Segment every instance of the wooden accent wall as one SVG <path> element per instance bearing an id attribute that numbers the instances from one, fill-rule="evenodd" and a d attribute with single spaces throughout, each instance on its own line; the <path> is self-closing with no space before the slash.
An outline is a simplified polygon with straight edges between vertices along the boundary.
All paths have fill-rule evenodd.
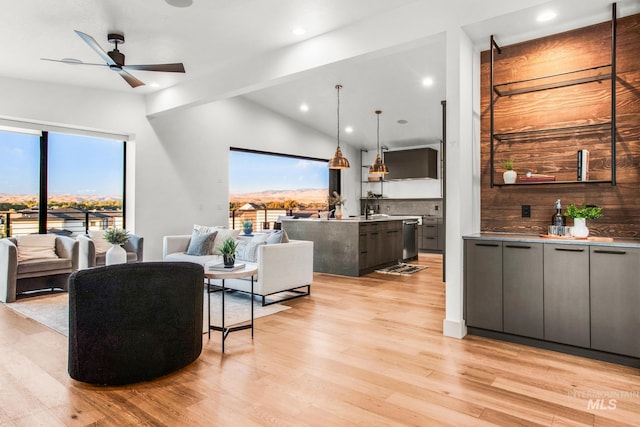
<path id="1" fill-rule="evenodd" d="M 616 93 L 617 103 L 616 186 L 606 183 L 544 184 L 490 187 L 490 51 L 483 51 L 481 57 L 481 230 L 487 232 L 511 232 L 537 234 L 545 232 L 553 214 L 555 199 L 561 199 L 564 210 L 570 203 L 602 206 L 604 217 L 587 223 L 593 236 L 640 238 L 640 14 L 617 19 L 617 70 Z M 496 54 L 494 64 L 494 84 L 516 81 L 611 63 L 611 21 L 510 46 L 502 46 L 502 54 Z M 610 120 L 611 80 L 597 82 L 500 98 L 495 102 L 495 133 L 597 123 Z M 610 132 L 593 132 L 580 138 L 569 136 L 525 141 L 517 140 L 496 144 L 494 183 L 503 183 L 500 160 L 514 158 L 514 168 L 520 175 L 527 172 L 554 175 L 558 181 L 575 180 L 577 150 L 584 148 L 590 150 L 590 179 L 610 180 L 611 175 Z M 531 218 L 521 218 L 521 205 L 531 205 Z M 572 225 L 572 220 L 567 218 L 567 225 Z"/>

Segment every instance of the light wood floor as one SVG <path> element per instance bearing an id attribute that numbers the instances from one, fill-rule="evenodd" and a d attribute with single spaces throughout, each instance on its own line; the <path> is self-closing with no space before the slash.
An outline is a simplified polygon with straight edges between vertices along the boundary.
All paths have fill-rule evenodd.
<path id="1" fill-rule="evenodd" d="M 0 305 L 0 425 L 47 426 L 65 425 L 278 426 L 506 425 L 603 426 L 640 425 L 640 370 L 473 336 L 460 340 L 442 337 L 445 286 L 441 281 L 441 256 L 422 254 L 419 262 L 429 268 L 411 276 L 372 274 L 359 279 L 316 274 L 311 296 L 289 302 L 293 309 L 257 320 L 255 338 L 252 343 L 249 331 L 236 332 L 227 339 L 225 355 L 221 355 L 218 332 L 206 341 L 201 357 L 186 369 L 154 381 L 126 387 L 93 387 L 69 379 L 67 372 L 67 338 Z"/>

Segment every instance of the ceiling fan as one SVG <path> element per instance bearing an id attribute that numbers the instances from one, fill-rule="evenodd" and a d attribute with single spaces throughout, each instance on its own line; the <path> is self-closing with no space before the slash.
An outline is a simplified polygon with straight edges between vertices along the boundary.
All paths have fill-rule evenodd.
<path id="1" fill-rule="evenodd" d="M 67 58 L 60 60 L 41 58 L 43 60 L 73 64 L 107 66 L 112 70 L 118 73 L 130 86 L 134 88 L 146 84 L 126 71 L 127 70 L 137 70 L 186 73 L 182 63 L 157 64 L 143 65 L 125 65 L 125 55 L 118 50 L 118 45 L 124 44 L 125 40 L 124 35 L 120 33 L 109 33 L 107 38 L 109 42 L 115 45 L 114 49 L 108 52 L 103 50 L 93 37 L 80 31 L 74 30 L 79 37 L 105 61 L 105 64 L 97 64 L 87 63 L 74 59 Z"/>

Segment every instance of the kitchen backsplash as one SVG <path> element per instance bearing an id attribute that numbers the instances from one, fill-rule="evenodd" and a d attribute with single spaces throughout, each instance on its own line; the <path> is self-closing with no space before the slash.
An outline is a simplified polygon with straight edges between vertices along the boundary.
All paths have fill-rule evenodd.
<path id="1" fill-rule="evenodd" d="M 443 211 L 443 201 L 441 198 L 433 199 L 389 199 L 383 198 L 381 199 L 365 199 L 361 200 L 361 213 L 363 214 L 366 205 L 372 206 L 375 212 L 390 215 L 414 215 L 438 217 L 442 217 Z"/>

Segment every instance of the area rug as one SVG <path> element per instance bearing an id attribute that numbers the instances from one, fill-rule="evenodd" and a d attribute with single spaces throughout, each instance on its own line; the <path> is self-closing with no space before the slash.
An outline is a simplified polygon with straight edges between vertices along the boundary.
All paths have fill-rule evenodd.
<path id="1" fill-rule="evenodd" d="M 22 299 L 12 303 L 6 303 L 7 307 L 52 329 L 68 337 L 68 293 L 60 293 L 51 295 L 42 295 Z M 225 296 L 225 326 L 248 322 L 250 318 L 250 295 L 238 292 L 227 292 Z M 292 308 L 281 304 L 274 304 L 263 307 L 261 303 L 261 298 L 255 297 L 254 302 L 254 318 L 263 317 Z M 211 322 L 215 325 L 221 325 L 221 292 L 211 293 Z M 207 296 L 205 291 L 203 310 L 203 333 L 207 332 Z"/>
<path id="2" fill-rule="evenodd" d="M 406 275 L 410 275 L 417 272 L 427 268 L 427 266 L 415 265 L 413 264 L 402 263 L 395 265 L 374 271 L 376 272 L 385 274 Z"/>

